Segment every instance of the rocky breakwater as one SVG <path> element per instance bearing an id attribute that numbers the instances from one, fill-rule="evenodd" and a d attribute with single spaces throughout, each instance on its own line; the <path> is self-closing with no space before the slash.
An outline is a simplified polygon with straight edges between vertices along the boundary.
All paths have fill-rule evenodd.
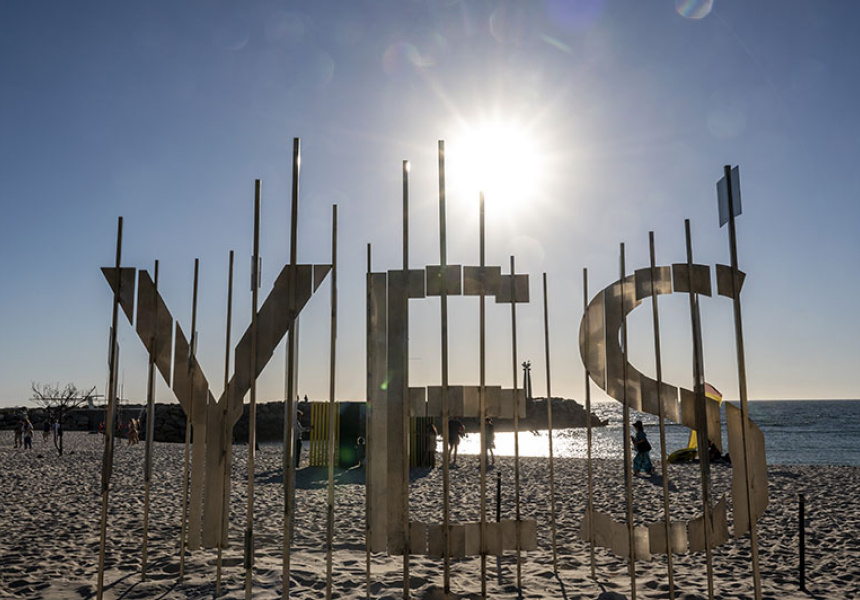
<path id="1" fill-rule="evenodd" d="M 558 429 L 586 427 L 587 421 L 587 413 L 584 407 L 574 400 L 556 397 L 552 397 L 552 411 L 553 429 Z M 547 398 L 526 398 L 526 417 L 519 419 L 519 431 L 535 431 L 548 429 Z M 494 431 L 499 432 L 508 432 L 514 430 L 514 420 L 495 418 L 494 423 Z M 478 431 L 478 418 L 460 418 L 468 431 Z M 591 420 L 592 427 L 602 427 L 607 425 L 608 421 L 600 418 L 592 413 Z"/>

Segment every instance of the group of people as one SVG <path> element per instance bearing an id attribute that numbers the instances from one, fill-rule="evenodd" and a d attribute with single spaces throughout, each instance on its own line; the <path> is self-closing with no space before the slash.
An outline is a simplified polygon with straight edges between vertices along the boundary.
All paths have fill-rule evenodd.
<path id="1" fill-rule="evenodd" d="M 466 434 L 466 429 L 463 423 L 455 418 L 448 421 L 448 446 L 450 466 L 457 467 L 457 460 L 458 448 L 460 441 Z M 495 447 L 494 430 L 494 425 L 491 417 L 486 417 L 485 424 L 486 449 L 490 466 L 494 465 L 494 451 Z"/>
<path id="2" fill-rule="evenodd" d="M 34 427 L 28 416 L 23 416 L 16 425 L 14 431 L 14 448 L 32 449 L 32 442 L 34 434 Z M 43 441 L 47 442 L 50 439 L 52 431 L 54 434 L 55 445 L 57 437 L 62 435 L 62 426 L 55 420 L 45 420 L 43 428 Z"/>

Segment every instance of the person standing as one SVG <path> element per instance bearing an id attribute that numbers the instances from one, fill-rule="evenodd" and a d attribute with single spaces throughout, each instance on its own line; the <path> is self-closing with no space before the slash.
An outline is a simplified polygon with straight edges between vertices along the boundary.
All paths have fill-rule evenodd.
<path id="1" fill-rule="evenodd" d="M 650 454 L 651 446 L 647 439 L 641 419 L 637 420 L 633 425 L 635 431 L 635 435 L 631 437 L 634 449 L 636 452 L 633 462 L 633 475 L 638 475 L 640 471 L 644 472 L 650 478 L 653 474 L 653 466 L 650 459 Z"/>
<path id="2" fill-rule="evenodd" d="M 19 448 L 23 446 L 23 441 L 22 443 L 24 425 L 23 420 L 19 419 L 18 423 L 15 425 L 14 436 L 14 448 Z"/>
<path id="3" fill-rule="evenodd" d="M 485 424 L 486 445 L 486 449 L 490 459 L 489 465 L 494 466 L 494 450 L 495 446 L 494 435 L 494 424 L 491 417 L 486 417 Z"/>
<path id="4" fill-rule="evenodd" d="M 458 447 L 460 440 L 466 434 L 465 426 L 458 419 L 451 419 L 448 424 L 449 430 L 448 432 L 449 436 L 448 442 L 449 446 L 449 457 L 452 457 L 450 464 L 452 466 L 456 466 L 457 454 Z"/>
<path id="5" fill-rule="evenodd" d="M 32 441 L 34 429 L 32 424 L 28 418 L 26 418 L 23 424 L 23 447 L 26 449 L 32 449 Z"/>

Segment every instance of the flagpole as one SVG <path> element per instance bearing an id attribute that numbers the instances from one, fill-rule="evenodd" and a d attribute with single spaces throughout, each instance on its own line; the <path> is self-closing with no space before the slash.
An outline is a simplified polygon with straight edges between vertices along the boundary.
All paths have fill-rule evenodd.
<path id="1" fill-rule="evenodd" d="M 158 295 L 159 261 L 155 259 L 154 270 L 154 279 L 153 302 L 154 307 L 153 326 L 153 334 L 150 340 L 150 348 L 147 379 L 147 421 L 144 472 L 144 506 L 143 529 L 142 566 L 141 581 L 146 581 L 148 552 L 148 538 L 150 495 L 152 468 L 152 445 L 154 433 L 154 420 L 155 380 L 154 374 L 156 355 L 158 351 Z"/>
<path id="2" fill-rule="evenodd" d="M 633 514 L 632 467 L 632 451 L 630 442 L 628 438 L 630 431 L 630 408 L 627 393 L 627 379 L 628 349 L 627 330 L 625 306 L 625 280 L 626 276 L 625 255 L 625 244 L 620 243 L 620 297 L 618 305 L 621 314 L 622 356 L 622 365 L 623 388 L 622 396 L 623 408 L 623 430 L 622 439 L 624 450 L 625 479 L 628 535 L 628 547 L 629 572 L 631 583 L 631 600 L 636 600 L 635 542 Z"/>
<path id="3" fill-rule="evenodd" d="M 707 580 L 709 599 L 714 600 L 713 564 L 712 560 L 711 539 L 710 472 L 709 465 L 706 402 L 704 391 L 705 379 L 700 317 L 699 313 L 698 296 L 695 292 L 693 281 L 693 264 L 690 220 L 685 219 L 685 229 L 687 260 L 687 272 L 692 328 L 695 406 L 695 415 L 699 460 L 702 483 L 703 521 L 703 533 L 706 557 Z"/>
<path id="4" fill-rule="evenodd" d="M 104 572 L 106 541 L 107 518 L 109 498 L 109 481 L 112 469 L 113 451 L 113 425 L 117 364 L 118 360 L 117 347 L 118 309 L 119 308 L 121 285 L 121 261 L 123 217 L 119 216 L 118 220 L 115 271 L 117 280 L 114 295 L 112 311 L 112 322 L 110 340 L 108 400 L 105 428 L 105 445 L 101 485 L 102 505 L 100 528 L 100 548 L 97 585 L 97 600 L 102 600 L 104 587 Z"/>
<path id="5" fill-rule="evenodd" d="M 592 431 L 590 381 L 590 375 L 588 365 L 589 348 L 590 340 L 588 284 L 588 270 L 583 268 L 583 288 L 585 339 L 585 351 L 584 355 L 586 358 L 583 362 L 585 366 L 585 399 L 587 442 L 587 483 L 588 495 L 587 508 L 589 547 L 591 578 L 596 580 L 596 567 L 593 510 L 593 475 L 592 452 Z"/>
<path id="6" fill-rule="evenodd" d="M 649 231 L 650 272 L 653 328 L 655 351 L 656 381 L 657 398 L 661 452 L 661 467 L 667 560 L 667 570 L 670 600 L 674 600 L 675 596 L 674 581 L 674 563 L 671 532 L 670 505 L 668 475 L 668 468 L 664 412 L 662 400 L 662 387 L 663 383 L 658 303 L 657 276 L 655 250 L 654 231 Z"/>
<path id="7" fill-rule="evenodd" d="M 747 386 L 746 375 L 740 297 L 736 276 L 738 272 L 738 260 L 735 215 L 731 171 L 730 165 L 724 165 L 724 171 L 727 187 L 730 247 L 731 263 L 731 279 L 737 352 L 738 376 L 741 406 L 741 426 L 744 450 L 745 481 L 747 494 L 747 511 L 749 516 L 755 600 L 761 600 L 762 596 L 758 550 L 758 540 L 756 520 L 753 511 L 752 488 L 750 475 L 751 469 L 749 458 L 749 449 L 747 433 L 749 429 L 749 420 Z"/>

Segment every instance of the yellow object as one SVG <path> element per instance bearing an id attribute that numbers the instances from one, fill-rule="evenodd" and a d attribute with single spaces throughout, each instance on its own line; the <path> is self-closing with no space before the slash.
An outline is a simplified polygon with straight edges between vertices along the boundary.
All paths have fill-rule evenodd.
<path id="1" fill-rule="evenodd" d="M 722 404 L 722 394 L 714 387 L 710 383 L 705 383 L 705 394 L 706 398 L 715 401 L 720 405 Z M 691 430 L 687 448 L 688 449 L 697 449 L 697 435 L 695 430 Z"/>

